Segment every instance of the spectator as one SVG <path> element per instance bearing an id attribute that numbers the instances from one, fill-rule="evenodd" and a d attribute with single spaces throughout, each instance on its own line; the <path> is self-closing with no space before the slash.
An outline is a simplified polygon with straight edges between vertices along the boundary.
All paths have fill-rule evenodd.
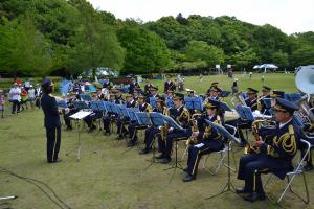
<path id="1" fill-rule="evenodd" d="M 0 89 L 0 108 L 1 116 L 3 119 L 4 110 L 5 98 L 3 92 L 4 91 Z"/>
<path id="2" fill-rule="evenodd" d="M 14 86 L 10 89 L 9 94 L 10 101 L 14 102 L 13 103 L 12 114 L 14 114 L 20 112 L 21 93 L 21 89 L 19 88 L 17 83 L 14 83 Z"/>

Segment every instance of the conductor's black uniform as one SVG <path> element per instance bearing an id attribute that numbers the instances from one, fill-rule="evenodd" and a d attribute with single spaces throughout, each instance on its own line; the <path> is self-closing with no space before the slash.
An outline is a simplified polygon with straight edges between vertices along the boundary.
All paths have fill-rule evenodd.
<path id="1" fill-rule="evenodd" d="M 49 94 L 45 93 L 44 93 L 41 98 L 41 104 L 44 114 L 44 124 L 46 129 L 47 145 L 47 161 L 50 163 L 59 161 L 58 160 L 58 156 L 60 148 L 61 142 L 61 124 L 59 112 L 57 103 L 54 97 Z M 56 137 L 56 131 L 57 133 L 57 140 Z"/>

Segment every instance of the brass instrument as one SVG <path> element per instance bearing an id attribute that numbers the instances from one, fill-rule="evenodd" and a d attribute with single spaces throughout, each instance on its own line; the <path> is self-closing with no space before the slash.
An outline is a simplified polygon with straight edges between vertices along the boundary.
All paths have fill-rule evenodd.
<path id="1" fill-rule="evenodd" d="M 190 117 L 189 111 L 185 108 L 184 108 L 181 113 L 176 119 L 176 121 L 180 124 L 181 124 L 180 120 L 184 118 L 188 119 L 186 120 L 189 121 Z"/>
<path id="2" fill-rule="evenodd" d="M 314 128 L 314 115 L 312 110 L 314 110 L 310 108 L 311 105 L 313 109 L 314 97 L 313 99 L 314 91 L 314 67 L 312 66 L 304 66 L 299 69 L 296 74 L 295 78 L 295 82 L 298 90 L 302 92 L 307 94 L 307 95 L 301 98 L 298 103 L 300 110 L 296 113 L 300 115 L 304 121 L 310 125 L 310 130 Z"/>
<path id="3" fill-rule="evenodd" d="M 255 141 L 259 141 L 263 140 L 261 136 L 260 135 L 260 129 L 263 127 L 270 127 L 274 125 L 274 122 L 270 120 L 260 119 L 261 120 L 257 120 L 253 121 L 252 126 L 252 135 L 254 136 L 255 140 Z M 258 153 L 260 152 L 259 147 L 256 147 L 256 146 L 249 143 L 245 146 L 244 150 L 244 154 L 249 154 Z"/>
<path id="4" fill-rule="evenodd" d="M 238 104 L 241 104 L 245 106 L 246 107 L 247 105 L 243 96 L 242 95 L 243 92 L 240 92 L 232 96 L 231 101 L 231 102 L 234 107 Z M 235 101 L 236 100 L 238 101 Z"/>
<path id="5" fill-rule="evenodd" d="M 193 133 L 195 133 L 199 131 L 198 128 L 198 124 L 197 122 L 198 118 L 202 116 L 203 115 L 199 113 L 195 113 L 194 115 L 193 113 L 191 120 L 190 118 L 190 123 L 192 127 L 192 133 Z M 190 138 L 186 141 L 186 145 L 192 144 L 196 144 L 197 142 L 197 137 L 194 137 L 193 134 L 191 135 L 193 136 L 189 137 Z"/>

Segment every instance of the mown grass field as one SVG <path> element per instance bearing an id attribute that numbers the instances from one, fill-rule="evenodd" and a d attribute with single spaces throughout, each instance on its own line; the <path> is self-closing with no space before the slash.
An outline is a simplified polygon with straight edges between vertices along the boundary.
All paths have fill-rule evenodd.
<path id="1" fill-rule="evenodd" d="M 32 178 L 45 182 L 56 192 L 59 197 L 73 209 L 109 209 L 114 208 L 128 209 L 196 209 L 215 208 L 219 209 L 230 208 L 250 208 L 254 209 L 267 208 L 280 208 L 269 201 L 251 203 L 245 202 L 236 194 L 229 192 L 210 200 L 204 199 L 219 191 L 226 181 L 227 172 L 225 168 L 221 169 L 216 176 L 212 176 L 202 168 L 201 162 L 198 180 L 184 184 L 181 180 L 181 173 L 178 169 L 176 173 L 171 170 L 162 170 L 169 165 L 154 164 L 148 168 L 152 155 L 139 156 L 137 148 L 127 149 L 125 140 L 115 141 L 115 135 L 105 136 L 99 132 L 87 134 L 85 130 L 82 136 L 82 145 L 81 162 L 76 162 L 76 150 L 78 143 L 78 130 L 68 132 L 63 130 L 61 153 L 62 162 L 58 164 L 46 164 L 45 159 L 45 136 L 43 124 L 43 113 L 39 110 L 28 110 L 18 115 L 11 115 L 7 109 L 4 119 L 0 119 L 0 166 L 10 170 L 21 176 Z M 59 208 L 51 202 L 44 193 L 35 186 L 10 175 L 5 172 L 0 172 L 0 196 L 14 194 L 20 196 L 16 200 L 8 202 L 6 206 L 17 209 L 55 209 Z M 186 88 L 192 88 L 201 93 L 206 90 L 211 81 L 218 80 L 224 89 L 229 89 L 232 81 L 224 76 L 205 77 L 201 84 L 197 77 L 186 78 Z M 295 91 L 293 75 L 277 74 L 266 75 L 266 84 L 277 89 L 283 89 L 289 92 Z M 312 205 L 306 205 L 290 194 L 282 202 L 282 208 L 314 208 Z M 254 75 L 252 79 L 245 78 L 240 76 L 240 85 L 243 89 L 249 86 L 257 88 L 262 87 L 261 78 Z M 267 190 L 272 198 L 277 197 L 283 182 L 276 179 L 275 183 L 270 184 Z M 235 145 L 232 150 L 234 154 L 235 163 L 232 159 L 232 166 L 237 166 L 239 158 L 244 150 Z M 307 173 L 312 200 L 314 200 L 313 172 Z M 210 167 L 218 160 L 218 155 L 212 154 L 207 161 L 206 166 Z M 236 179 L 236 173 L 232 173 L 232 183 L 236 186 L 242 186 L 242 182 Z M 297 191 L 303 191 L 301 177 L 295 183 Z M 180 147 L 180 157 L 184 148 L 183 143 Z M 6 207 L 0 203 L 0 209 Z M 173 174 L 173 181 L 169 181 Z"/>

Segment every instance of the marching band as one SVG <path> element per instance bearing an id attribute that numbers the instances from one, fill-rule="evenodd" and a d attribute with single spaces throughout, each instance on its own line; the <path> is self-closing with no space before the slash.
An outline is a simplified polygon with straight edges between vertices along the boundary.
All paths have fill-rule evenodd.
<path id="1" fill-rule="evenodd" d="M 264 118 L 257 117 L 250 121 L 242 119 L 240 111 L 237 118 L 226 118 L 222 93 L 223 92 L 218 83 L 212 83 L 205 96 L 198 96 L 194 90 L 187 89 L 187 96 L 181 93 L 175 93 L 176 87 L 168 76 L 164 86 L 164 95 L 158 95 L 158 88 L 147 82 L 143 92 L 137 83 L 132 83 L 130 91 L 126 94 L 122 94 L 120 90 L 116 88 L 105 89 L 108 95 L 104 95 L 102 88 L 98 88 L 97 93 L 92 95 L 88 102 L 78 94 L 74 93 L 66 98 L 67 108 L 62 111 L 67 131 L 72 129 L 71 121 L 69 116 L 81 110 L 74 105 L 77 101 L 88 103 L 99 101 L 105 101 L 128 110 L 133 110 L 147 114 L 156 113 L 166 116 L 170 116 L 181 128 L 176 128 L 167 123 L 161 126 L 149 125 L 141 125 L 132 117 L 123 113 L 106 109 L 92 109 L 92 114 L 84 119 L 89 128 L 89 133 L 96 130 L 95 120 L 101 119 L 103 123 L 103 130 L 106 135 L 112 134 L 112 123 L 117 126 L 117 139 L 127 138 L 127 146 L 131 147 L 139 143 L 138 130 L 144 130 L 144 145 L 138 154 L 145 155 L 151 153 L 156 142 L 159 155 L 154 158 L 160 163 L 167 164 L 173 161 L 173 152 L 174 142 L 186 141 L 187 162 L 183 172 L 183 183 L 196 180 L 199 162 L 203 156 L 214 152 L 218 152 L 225 148 L 227 141 L 217 128 L 210 126 L 208 121 L 224 126 L 227 124 L 236 130 L 235 136 L 241 139 L 240 146 L 252 148 L 240 160 L 238 174 L 238 179 L 244 181 L 244 187 L 237 189 L 237 193 L 241 194 L 244 200 L 253 202 L 257 200 L 265 200 L 266 198 L 261 178 L 262 173 L 269 172 L 283 179 L 292 168 L 292 160 L 298 151 L 303 149 L 299 140 L 304 137 L 305 133 L 312 134 L 314 120 L 310 117 L 310 123 L 303 131 L 295 121 L 295 115 L 301 110 L 296 104 L 284 98 L 285 92 L 274 90 L 266 86 L 261 89 L 262 95 L 258 96 L 258 90 L 249 87 L 246 93 L 236 93 L 232 96 L 240 97 L 235 109 L 240 106 L 248 108 L 250 112 L 259 111 Z M 186 97 L 193 98 L 201 98 L 203 109 L 199 110 L 189 108 L 185 105 Z M 48 162 L 58 161 L 58 146 L 53 155 L 48 150 L 47 157 Z M 256 140 L 252 143 L 250 139 L 244 137 L 243 130 L 252 129 L 252 133 Z M 51 138 L 49 130 L 60 126 L 51 127 L 46 123 L 48 142 Z M 312 161 L 309 156 L 306 168 L 313 169 Z M 43 105 L 51 97 L 44 94 L 42 101 Z M 306 104 L 311 107 L 313 112 L 313 103 Z M 307 139 L 313 144 L 313 139 Z"/>

